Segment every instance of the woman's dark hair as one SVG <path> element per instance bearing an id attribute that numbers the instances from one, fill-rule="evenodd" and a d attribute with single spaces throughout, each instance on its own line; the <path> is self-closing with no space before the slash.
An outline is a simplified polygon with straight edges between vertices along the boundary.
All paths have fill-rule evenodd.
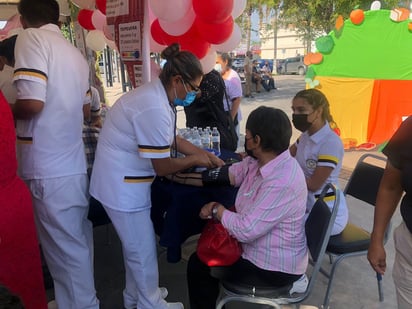
<path id="1" fill-rule="evenodd" d="M 290 141 L 292 134 L 292 127 L 289 119 L 285 112 L 279 109 L 263 106 L 261 106 L 251 112 L 246 123 L 246 129 L 250 131 L 252 137 L 259 136 L 261 140 L 261 146 L 263 151 L 273 151 L 277 154 L 280 154 L 289 148 Z"/>
<path id="2" fill-rule="evenodd" d="M 186 51 L 180 51 L 180 47 L 178 43 L 174 43 L 162 51 L 161 56 L 162 58 L 167 60 L 159 76 L 160 79 L 164 85 L 168 85 L 170 78 L 176 75 L 181 75 L 184 81 L 190 82 L 202 76 L 203 76 L 203 72 L 202 67 L 200 62 L 196 56 L 190 52 Z"/>
<path id="3" fill-rule="evenodd" d="M 308 89 L 300 91 L 295 95 L 293 99 L 300 98 L 301 98 L 306 100 L 308 104 L 312 106 L 314 110 L 316 110 L 321 107 L 323 108 L 322 117 L 323 121 L 327 121 L 331 124 L 336 124 L 330 112 L 330 106 L 328 101 L 325 95 L 320 91 L 316 89 L 312 88 L 313 89 Z"/>
<path id="4" fill-rule="evenodd" d="M 59 19 L 59 3 L 55 0 L 21 0 L 18 4 L 18 10 L 24 20 L 32 27 L 39 27 L 46 24 L 50 23 L 58 25 Z"/>
<path id="5" fill-rule="evenodd" d="M 229 68 L 233 67 L 232 66 L 232 59 L 228 53 L 220 53 L 222 54 L 218 54 L 225 63 L 228 63 L 225 65 Z"/>
<path id="6" fill-rule="evenodd" d="M 13 64 L 15 59 L 14 58 L 14 52 L 17 36 L 18 35 L 15 35 L 1 41 L 0 42 L 0 56 L 2 56 L 6 58 L 9 63 L 9 64 Z"/>

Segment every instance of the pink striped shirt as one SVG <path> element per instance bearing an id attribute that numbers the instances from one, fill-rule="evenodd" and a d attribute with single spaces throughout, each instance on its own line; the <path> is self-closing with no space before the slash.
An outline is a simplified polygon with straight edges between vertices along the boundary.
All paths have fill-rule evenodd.
<path id="1" fill-rule="evenodd" d="M 267 270 L 276 271 L 292 274 L 305 274 L 308 262 L 308 256 L 304 226 L 305 222 L 304 218 L 307 198 L 307 188 L 303 172 L 295 159 L 291 157 L 288 149 L 259 169 L 257 161 L 250 157 L 230 167 L 230 173 L 235 176 L 235 186 L 240 186 L 235 203 L 237 212 L 223 211 L 222 223 L 229 232 L 242 243 L 243 251 L 242 256 L 260 268 Z"/>

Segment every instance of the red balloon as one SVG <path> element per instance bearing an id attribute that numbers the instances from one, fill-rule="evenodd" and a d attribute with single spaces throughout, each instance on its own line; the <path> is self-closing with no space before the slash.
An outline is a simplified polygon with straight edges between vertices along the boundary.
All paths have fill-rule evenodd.
<path id="1" fill-rule="evenodd" d="M 182 50 L 190 51 L 200 59 L 202 59 L 208 52 L 210 47 L 210 43 L 204 40 L 200 35 L 196 27 L 196 26 L 193 25 L 186 33 L 180 36 L 176 37 L 177 41 L 180 45 Z"/>
<path id="2" fill-rule="evenodd" d="M 197 18 L 195 22 L 198 32 L 203 38 L 205 40 L 212 44 L 221 44 L 227 40 L 231 35 L 233 31 L 234 24 L 233 17 L 229 16 L 223 23 L 209 23 L 205 22 L 201 19 Z"/>
<path id="3" fill-rule="evenodd" d="M 169 35 L 169 34 L 164 31 L 161 27 L 158 19 L 155 19 L 151 25 L 151 33 L 152 37 L 158 44 L 165 45 L 169 45 L 175 42 L 177 42 L 177 37 Z"/>
<path id="4" fill-rule="evenodd" d="M 96 6 L 105 16 L 106 14 L 106 0 L 96 0 Z"/>
<path id="5" fill-rule="evenodd" d="M 151 25 L 151 33 L 152 37 L 158 44 L 165 45 L 170 45 L 173 43 L 178 43 L 182 50 L 190 51 L 200 59 L 204 57 L 207 53 L 210 47 L 210 43 L 204 40 L 199 34 L 194 24 L 187 32 L 182 35 L 178 36 L 172 36 L 166 33 L 161 27 L 158 18 Z"/>
<path id="6" fill-rule="evenodd" d="M 78 21 L 79 23 L 84 29 L 89 30 L 95 30 L 95 28 L 92 22 L 92 20 L 93 10 L 81 9 L 78 14 Z"/>
<path id="7" fill-rule="evenodd" d="M 193 0 L 193 8 L 198 18 L 202 19 L 204 22 L 213 23 L 221 23 L 225 21 L 231 15 L 233 8 L 233 4 L 234 0 L 207 0 L 209 1 L 201 0 Z"/>

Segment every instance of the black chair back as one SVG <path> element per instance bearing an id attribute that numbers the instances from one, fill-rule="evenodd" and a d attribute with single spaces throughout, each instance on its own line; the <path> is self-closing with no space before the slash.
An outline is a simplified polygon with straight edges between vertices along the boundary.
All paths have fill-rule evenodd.
<path id="1" fill-rule="evenodd" d="M 310 252 L 314 264 L 318 259 L 321 252 L 324 241 L 332 214 L 323 199 L 319 198 L 313 207 L 305 224 L 305 228 L 308 248 Z"/>
<path id="2" fill-rule="evenodd" d="M 381 161 L 385 161 L 385 158 L 369 154 L 361 156 L 344 190 L 344 194 L 352 196 L 369 204 L 375 205 L 377 195 L 381 179 L 384 171 L 384 167 L 365 162 L 364 160 L 368 158 L 373 158 Z"/>

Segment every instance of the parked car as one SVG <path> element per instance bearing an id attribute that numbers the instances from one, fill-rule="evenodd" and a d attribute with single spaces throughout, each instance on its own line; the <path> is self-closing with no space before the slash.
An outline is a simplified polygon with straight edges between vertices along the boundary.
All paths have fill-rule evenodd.
<path id="1" fill-rule="evenodd" d="M 304 56 L 298 56 L 294 57 L 286 58 L 281 70 L 281 74 L 295 74 L 304 75 L 306 72 L 307 67 L 306 66 L 303 61 Z"/>

